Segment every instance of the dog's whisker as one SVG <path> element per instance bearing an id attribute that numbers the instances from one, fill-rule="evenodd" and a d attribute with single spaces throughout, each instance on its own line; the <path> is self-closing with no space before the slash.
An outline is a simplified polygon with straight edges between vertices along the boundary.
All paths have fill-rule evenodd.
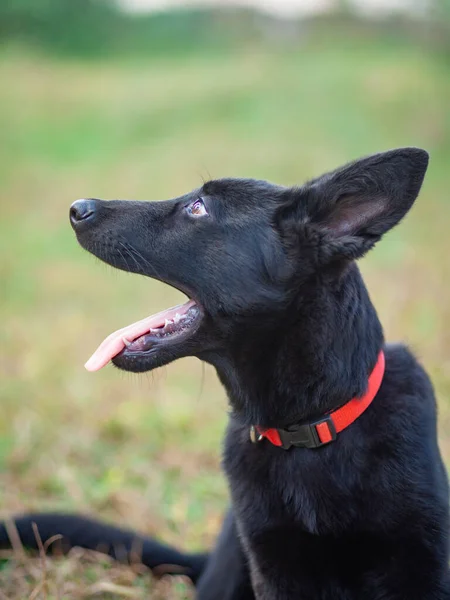
<path id="1" fill-rule="evenodd" d="M 137 270 L 137 273 L 141 273 L 142 269 L 142 267 L 137 260 L 130 248 L 129 248 L 119 240 L 119 244 L 124 248 L 124 250 L 128 255 L 134 262 L 136 266 Z"/>
<path id="2" fill-rule="evenodd" d="M 152 270 L 155 276 L 159 279 L 161 279 L 161 276 L 155 267 L 133 246 L 131 245 L 127 245 L 126 247 L 131 253 L 135 254 L 138 259 L 143 262 L 143 264 Z"/>
<path id="3" fill-rule="evenodd" d="M 125 266 L 126 266 L 128 271 L 131 271 L 130 266 L 126 258 L 123 254 L 119 248 L 117 248 L 117 250 L 121 257 L 124 262 Z"/>

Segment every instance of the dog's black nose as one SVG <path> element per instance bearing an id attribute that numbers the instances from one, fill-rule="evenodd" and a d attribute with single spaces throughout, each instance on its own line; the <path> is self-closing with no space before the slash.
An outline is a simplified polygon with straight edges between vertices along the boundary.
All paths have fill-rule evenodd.
<path id="1" fill-rule="evenodd" d="M 72 204 L 70 208 L 70 220 L 73 227 L 75 227 L 80 223 L 84 221 L 85 222 L 92 219 L 96 213 L 97 204 L 96 200 L 92 199 L 79 199 Z"/>

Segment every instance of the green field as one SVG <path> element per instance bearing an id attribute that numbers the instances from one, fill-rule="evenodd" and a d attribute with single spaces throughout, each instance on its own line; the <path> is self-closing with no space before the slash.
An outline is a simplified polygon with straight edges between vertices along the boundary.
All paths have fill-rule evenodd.
<path id="1" fill-rule="evenodd" d="M 109 519 L 193 549 L 212 543 L 227 502 L 227 487 L 220 469 L 221 439 L 226 417 L 227 401 L 212 369 L 188 358 L 147 376 L 131 376 L 109 367 L 96 374 L 87 374 L 82 365 L 101 340 L 113 330 L 180 301 L 180 294 L 161 284 L 110 269 L 80 249 L 68 223 L 69 203 L 80 197 L 157 199 L 173 197 L 199 185 L 203 177 L 251 176 L 293 185 L 356 157 L 397 146 L 416 145 L 430 150 L 431 162 L 423 191 L 410 216 L 361 264 L 388 339 L 408 341 L 431 373 L 439 396 L 441 449 L 450 465 L 450 203 L 450 81 L 448 65 L 440 57 L 401 41 L 387 43 L 355 37 L 319 43 L 313 39 L 292 48 L 249 46 L 235 52 L 131 61 L 54 59 L 35 53 L 4 49 L 0 55 L 0 271 L 1 275 L 0 332 L 0 509 L 3 517 L 19 511 L 52 509 L 78 511 Z M 53 563 L 21 557 L 19 549 L 0 566 L 0 598 L 144 598 L 151 588 L 155 598 L 186 598 L 189 594 L 181 582 L 152 584 L 149 576 L 89 555 Z"/>

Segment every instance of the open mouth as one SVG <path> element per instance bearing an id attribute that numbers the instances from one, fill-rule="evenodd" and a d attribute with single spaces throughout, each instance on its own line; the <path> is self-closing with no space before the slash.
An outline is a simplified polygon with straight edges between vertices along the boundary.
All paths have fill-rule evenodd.
<path id="1" fill-rule="evenodd" d="M 112 333 L 104 340 L 84 366 L 89 371 L 97 371 L 120 354 L 122 356 L 144 356 L 160 346 L 180 342 L 183 338 L 188 337 L 196 331 L 201 320 L 201 311 L 195 300 L 190 300 L 185 303 L 148 317 Z"/>

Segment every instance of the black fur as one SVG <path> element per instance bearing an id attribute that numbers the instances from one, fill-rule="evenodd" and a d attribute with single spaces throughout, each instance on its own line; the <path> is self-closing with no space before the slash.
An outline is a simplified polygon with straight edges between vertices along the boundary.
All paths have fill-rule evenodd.
<path id="1" fill-rule="evenodd" d="M 152 567 L 162 563 L 177 564 L 188 570 L 197 587 L 199 600 L 361 600 L 450 600 L 448 479 L 437 446 L 435 398 L 429 378 L 406 347 L 384 345 L 382 329 L 354 259 L 360 258 L 408 212 L 419 192 L 429 159 L 422 149 L 405 148 L 367 157 L 292 190 L 260 181 L 228 179 L 210 182 L 180 199 L 155 203 L 89 201 L 89 219 L 74 219 L 74 227 L 81 245 L 115 267 L 160 279 L 186 292 L 201 307 L 202 319 L 191 335 L 176 343 L 157 343 L 146 353 L 124 351 L 112 361 L 120 368 L 133 371 L 149 370 L 190 354 L 213 364 L 228 394 L 231 412 L 224 450 L 224 463 L 233 502 L 215 551 L 209 556 L 185 555 L 147 539 L 143 560 Z M 386 372 L 380 389 L 370 408 L 334 442 L 318 449 L 293 448 L 287 452 L 265 441 L 255 445 L 249 441 L 249 424 L 277 427 L 317 417 L 364 393 L 381 347 L 386 353 Z M 71 517 L 33 515 L 17 520 L 19 534 L 33 546 L 30 524 L 33 519 L 47 536 L 63 532 L 69 544 L 95 547 L 102 543 L 130 547 L 133 534 Z M 200 196 L 209 214 L 195 218 L 186 209 Z M 0 530 L 0 542 L 6 543 L 6 532 Z"/>

